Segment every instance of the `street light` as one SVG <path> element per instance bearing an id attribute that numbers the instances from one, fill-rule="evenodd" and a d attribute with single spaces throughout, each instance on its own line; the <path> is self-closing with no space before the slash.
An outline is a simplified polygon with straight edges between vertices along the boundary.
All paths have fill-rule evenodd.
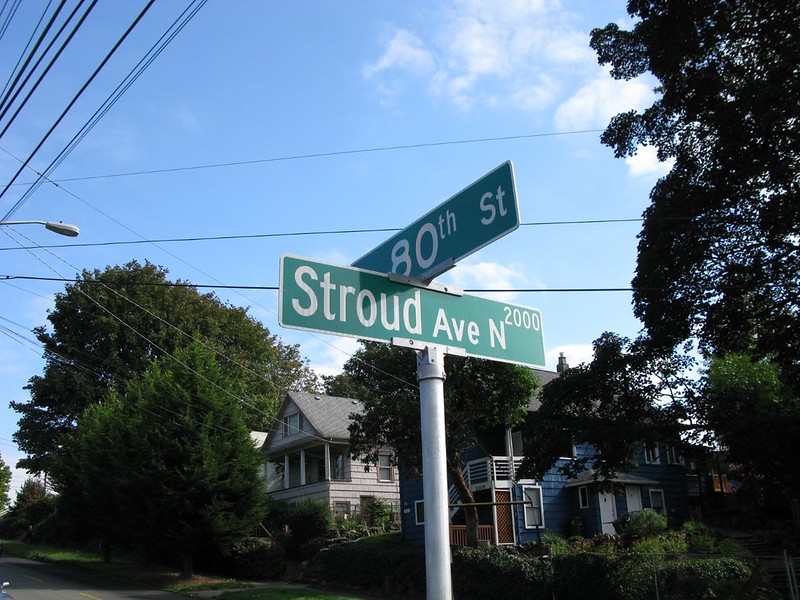
<path id="1" fill-rule="evenodd" d="M 28 221 L 0 221 L 0 226 L 5 225 L 12 225 L 35 224 L 44 225 L 45 228 L 56 233 L 70 237 L 75 237 L 79 235 L 80 231 L 76 225 L 60 222 L 30 220 Z"/>

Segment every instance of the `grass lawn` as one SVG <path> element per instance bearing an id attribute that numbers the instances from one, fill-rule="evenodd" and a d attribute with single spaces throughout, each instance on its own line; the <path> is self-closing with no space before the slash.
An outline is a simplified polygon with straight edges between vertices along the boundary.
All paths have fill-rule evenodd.
<path id="1" fill-rule="evenodd" d="M 114 557 L 111 563 L 103 563 L 101 556 L 97 553 L 9 541 L 3 541 L 3 552 L 8 555 L 12 555 L 42 562 L 69 564 L 101 575 L 142 584 L 146 587 L 161 589 L 183 594 L 205 590 L 239 590 L 224 593 L 222 597 L 229 600 L 359 600 L 359 596 L 346 595 L 309 590 L 270 588 L 253 588 L 252 584 L 225 578 L 195 574 L 190 580 L 182 579 L 178 571 L 156 566 L 141 567 L 125 556 Z"/>
<path id="2" fill-rule="evenodd" d="M 309 590 L 271 589 L 252 589 L 225 593 L 220 597 L 224 600 L 358 600 L 359 597 L 346 595 L 332 594 L 317 591 Z"/>
<path id="3" fill-rule="evenodd" d="M 3 541 L 3 550 L 6 554 L 43 562 L 67 564 L 97 573 L 99 575 L 140 583 L 146 586 L 181 593 L 211 589 L 239 589 L 251 587 L 249 583 L 237 582 L 231 579 L 196 574 L 190 579 L 181 579 L 179 571 L 157 566 L 142 567 L 128 556 L 114 556 L 111 563 L 104 563 L 99 553 L 38 545 L 12 541 Z"/>

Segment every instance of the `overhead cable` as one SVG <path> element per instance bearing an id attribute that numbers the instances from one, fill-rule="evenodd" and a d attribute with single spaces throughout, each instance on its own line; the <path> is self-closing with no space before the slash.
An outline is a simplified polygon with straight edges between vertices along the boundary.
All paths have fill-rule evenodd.
<path id="1" fill-rule="evenodd" d="M 0 193 L 0 200 L 5 194 L 9 188 L 26 168 L 34 156 L 41 148 L 49 137 L 58 126 L 83 93 L 97 76 L 123 42 L 137 25 L 151 7 L 155 0 L 149 0 L 147 4 L 128 28 L 118 40 L 106 56 L 90 76 L 54 123 L 19 169 Z M 6 220 L 16 212 L 20 207 L 23 199 L 19 199 L 12 207 L 0 220 Z"/>

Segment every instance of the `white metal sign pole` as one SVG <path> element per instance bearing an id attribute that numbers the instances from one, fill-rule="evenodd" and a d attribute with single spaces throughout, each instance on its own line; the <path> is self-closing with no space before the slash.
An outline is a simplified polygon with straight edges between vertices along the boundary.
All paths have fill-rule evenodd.
<path id="1" fill-rule="evenodd" d="M 450 555 L 445 428 L 444 397 L 444 383 L 445 375 L 444 364 L 445 348 L 429 345 L 422 351 L 417 351 L 417 374 L 419 379 L 422 447 L 426 570 L 427 600 L 452 600 L 451 559 Z"/>

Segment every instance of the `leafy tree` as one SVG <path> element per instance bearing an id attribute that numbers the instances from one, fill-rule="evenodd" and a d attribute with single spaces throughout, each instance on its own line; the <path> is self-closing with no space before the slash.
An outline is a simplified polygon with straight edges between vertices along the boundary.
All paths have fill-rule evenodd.
<path id="1" fill-rule="evenodd" d="M 601 64 L 610 65 L 613 78 L 632 79 L 649 71 L 658 81 L 659 98 L 643 112 L 631 111 L 614 116 L 601 139 L 619 158 L 635 154 L 639 145 L 656 146 L 660 160 L 674 160 L 671 171 L 654 186 L 640 236 L 633 308 L 654 341 L 665 348 L 697 335 L 707 353 L 746 353 L 781 365 L 785 379 L 800 390 L 800 203 L 800 121 L 796 116 L 800 100 L 800 3 L 777 0 L 693 0 L 670 2 L 659 0 L 629 0 L 628 11 L 637 21 L 629 32 L 613 24 L 593 31 L 591 43 Z"/>
<path id="2" fill-rule="evenodd" d="M 728 355 L 713 358 L 706 371 L 703 392 L 698 398 L 696 405 L 698 415 L 727 451 L 727 459 L 733 468 L 735 477 L 762 498 L 798 497 L 800 493 L 800 476 L 797 471 L 795 457 L 787 448 L 796 448 L 800 442 L 800 400 L 781 379 L 777 367 L 763 360 L 755 361 L 746 356 Z"/>
<path id="3" fill-rule="evenodd" d="M 616 334 L 606 332 L 594 342 L 594 357 L 591 363 L 571 368 L 544 386 L 540 395 L 541 407 L 526 420 L 523 432 L 525 455 L 520 472 L 540 480 L 564 454 L 564 449 L 575 443 L 589 444 L 588 450 L 557 468 L 567 476 L 573 477 L 587 469 L 595 470 L 595 478 L 602 486 L 611 487 L 614 474 L 635 468 L 635 449 L 644 441 L 678 440 L 687 416 L 687 398 L 691 393 L 690 382 L 683 377 L 683 373 L 690 363 L 689 359 L 675 355 L 653 356 L 642 340 L 632 341 Z"/>
<path id="4" fill-rule="evenodd" d="M 12 473 L 10 467 L 6 465 L 1 456 L 0 457 L 0 512 L 8 506 L 10 501 L 9 494 Z"/>
<path id="5" fill-rule="evenodd" d="M 359 457 L 369 464 L 377 464 L 380 451 L 388 447 L 393 449 L 395 457 L 401 457 L 405 474 L 421 477 L 422 459 L 418 386 L 416 382 L 416 362 L 414 353 L 396 349 L 384 344 L 363 341 L 363 347 L 346 362 L 342 374 L 326 380 L 327 393 L 358 398 L 364 403 L 364 414 L 354 415 L 350 428 L 352 457 Z M 514 365 L 477 359 L 448 356 L 446 363 L 445 399 L 447 470 L 462 502 L 471 503 L 475 501 L 464 476 L 461 462 L 463 453 L 477 444 L 480 435 L 498 427 L 509 428 L 521 422 L 525 417 L 527 406 L 539 385 L 531 370 Z M 474 506 L 465 509 L 468 543 L 477 545 L 478 515 Z"/>
<path id="6" fill-rule="evenodd" d="M 148 555 L 173 554 L 182 558 L 183 575 L 191 575 L 193 554 L 215 546 L 225 547 L 253 529 L 265 510 L 264 488 L 258 472 L 263 459 L 253 443 L 239 407 L 236 385 L 232 385 L 214 355 L 195 341 L 191 345 L 176 352 L 179 363 L 167 357 L 155 361 L 142 375 L 130 379 L 124 389 L 108 392 L 107 399 L 88 408 L 80 418 L 78 427 L 67 443 L 66 458 L 60 462 L 62 508 L 68 516 L 108 542 L 132 544 Z"/>
<path id="7" fill-rule="evenodd" d="M 40 480 L 28 477 L 22 485 L 17 495 L 15 503 L 15 508 L 28 504 L 40 501 L 47 497 L 47 492 L 44 483 Z"/>
<path id="8" fill-rule="evenodd" d="M 30 401 L 10 403 L 20 415 L 19 429 L 14 438 L 28 456 L 19 463 L 33 472 L 48 472 L 52 458 L 74 430 L 77 419 L 90 406 L 99 402 L 112 387 L 123 387 L 129 379 L 143 373 L 155 360 L 167 358 L 196 338 L 218 354 L 220 366 L 234 386 L 233 392 L 245 400 L 240 405 L 251 429 L 268 429 L 277 407 L 289 388 L 313 390 L 317 381 L 296 347 L 283 344 L 243 309 L 223 304 L 212 294 L 202 294 L 183 281 L 169 282 L 166 270 L 148 263 L 141 265 L 134 261 L 125 265 L 82 273 L 81 278 L 55 297 L 55 307 L 48 317 L 52 328 L 38 328 L 35 332 L 45 349 L 46 366 L 43 374 L 29 379 Z"/>

